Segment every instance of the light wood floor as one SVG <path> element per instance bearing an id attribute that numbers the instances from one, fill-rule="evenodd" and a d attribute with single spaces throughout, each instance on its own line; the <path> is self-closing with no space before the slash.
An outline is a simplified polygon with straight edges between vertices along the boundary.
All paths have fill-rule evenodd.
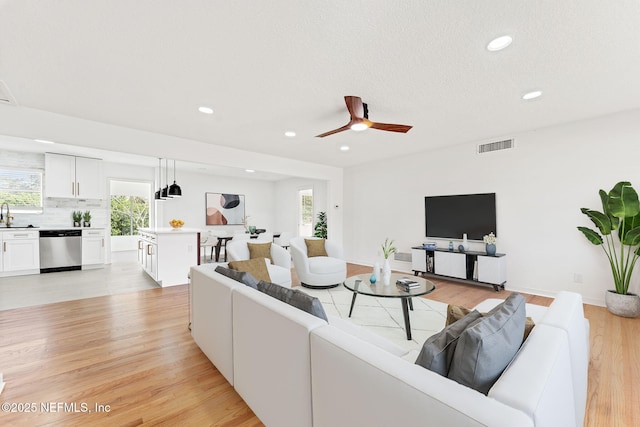
<path id="1" fill-rule="evenodd" d="M 0 412 L 0 425 L 32 426 L 49 425 L 135 426 L 139 425 L 224 426 L 258 426 L 263 425 L 194 343 L 187 328 L 189 314 L 188 286 L 183 285 L 108 296 L 0 311 L 0 368 L 7 386 L 0 396 L 0 402 L 8 403 L 13 410 L 25 410 L 25 404 L 35 403 L 35 410 L 30 413 Z M 602 307 L 585 306 L 585 313 L 591 324 L 591 355 L 586 426 L 640 426 L 640 319 L 625 319 L 611 315 Z M 427 298 L 468 306 L 498 295 L 491 288 L 463 285 L 436 280 L 437 289 Z M 348 265 L 348 275 L 369 272 L 369 267 Z M 528 302 L 549 305 L 550 299 L 527 295 Z M 103 411 L 96 411 L 96 405 L 102 405 Z"/>

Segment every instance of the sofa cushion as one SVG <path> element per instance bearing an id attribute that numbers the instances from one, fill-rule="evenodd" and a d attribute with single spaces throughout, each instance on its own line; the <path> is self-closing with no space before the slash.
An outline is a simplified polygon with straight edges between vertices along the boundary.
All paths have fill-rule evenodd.
<path id="1" fill-rule="evenodd" d="M 447 316 L 445 326 L 447 326 L 459 320 L 465 316 L 473 310 L 471 310 L 461 306 L 453 305 L 449 304 L 447 310 Z M 523 343 L 527 338 L 533 328 L 534 328 L 535 324 L 532 318 L 527 316 L 525 319 L 525 327 L 523 339 Z M 483 316 L 487 314 L 486 312 L 480 312 Z"/>
<path id="2" fill-rule="evenodd" d="M 257 259 L 252 259 L 240 261 L 235 261 L 229 262 L 229 268 L 239 271 L 243 272 L 247 272 L 259 280 L 271 281 L 268 271 L 267 266 L 267 261 L 263 258 L 255 258 Z"/>
<path id="3" fill-rule="evenodd" d="M 448 375 L 449 378 L 459 383 L 475 389 L 485 395 L 514 357 L 521 345 L 524 332 L 525 316 L 525 299 L 517 293 L 512 293 L 503 303 L 496 307 L 484 316 L 475 321 L 465 329 L 458 340 Z"/>
<path id="4" fill-rule="evenodd" d="M 268 295 L 324 320 L 328 321 L 325 311 L 319 299 L 296 289 L 286 288 L 282 286 L 264 281 L 260 281 L 258 284 L 258 290 Z"/>
<path id="5" fill-rule="evenodd" d="M 271 251 L 271 241 L 266 243 L 246 243 L 250 254 L 249 259 L 261 258 L 267 258 L 272 264 Z"/>
<path id="6" fill-rule="evenodd" d="M 440 332 L 432 336 L 426 340 L 415 362 L 417 364 L 423 367 L 446 377 L 448 373 L 455 350 L 457 342 L 460 336 L 469 325 L 483 316 L 478 311 L 472 311 L 457 321 L 447 326 Z"/>
<path id="7" fill-rule="evenodd" d="M 312 258 L 310 257 L 315 257 L 322 256 L 327 257 L 328 255 L 325 248 L 325 239 L 305 239 L 305 243 L 307 248 L 307 257 Z"/>
<path id="8" fill-rule="evenodd" d="M 231 269 L 220 266 L 215 267 L 216 272 L 237 281 L 255 289 L 257 289 L 257 285 L 259 281 L 250 273 Z"/>

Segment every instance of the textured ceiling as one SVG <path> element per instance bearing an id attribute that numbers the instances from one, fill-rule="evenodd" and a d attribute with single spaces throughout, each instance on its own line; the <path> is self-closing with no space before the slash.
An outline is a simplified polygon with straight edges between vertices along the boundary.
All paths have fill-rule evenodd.
<path id="1" fill-rule="evenodd" d="M 139 0 L 64 0 L 58 1 L 0 0 L 0 76 L 20 106 L 213 144 L 342 167 L 449 145 L 509 136 L 513 133 L 640 107 L 640 2 L 636 0 L 460 1 L 281 1 L 258 2 Z M 370 120 L 414 125 L 407 135 L 380 131 L 345 132 L 321 139 L 313 136 L 341 126 L 348 121 L 343 95 L 359 95 L 369 106 Z M 488 52 L 485 45 L 496 36 L 512 34 L 513 44 L 501 52 Z M 543 97 L 526 102 L 520 96 L 533 89 L 543 90 Z M 196 111 L 201 104 L 215 109 L 210 117 Z M 288 129 L 297 132 L 295 139 L 283 136 Z M 340 152 L 340 145 L 349 145 L 350 151 Z"/>

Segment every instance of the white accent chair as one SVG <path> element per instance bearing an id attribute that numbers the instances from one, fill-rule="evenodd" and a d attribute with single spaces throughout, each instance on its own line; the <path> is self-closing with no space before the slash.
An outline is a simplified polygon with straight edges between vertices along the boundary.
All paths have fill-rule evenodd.
<path id="1" fill-rule="evenodd" d="M 246 240 L 250 239 L 250 234 L 245 232 L 246 231 L 235 231 L 233 235 L 233 240 Z"/>
<path id="2" fill-rule="evenodd" d="M 292 232 L 285 231 L 280 233 L 280 236 L 274 239 L 274 243 L 286 249 L 288 249 L 290 245 L 290 241 L 294 236 Z"/>
<path id="3" fill-rule="evenodd" d="M 288 252 L 283 248 L 275 244 L 271 244 L 270 253 L 273 264 L 266 265 L 268 270 L 271 282 L 286 287 L 291 287 L 291 258 Z M 250 253 L 247 243 L 253 243 L 247 239 L 243 240 L 238 240 L 234 239 L 228 242 L 226 248 L 229 261 L 241 261 L 250 259 Z M 264 242 L 254 242 L 257 243 L 266 243 Z"/>
<path id="4" fill-rule="evenodd" d="M 204 257 L 205 262 L 207 262 L 206 257 L 207 259 L 207 249 L 209 248 L 211 251 L 210 260 L 214 260 L 213 259 L 215 248 L 218 243 L 218 238 L 214 235 L 212 231 L 209 231 L 205 233 L 201 233 L 201 238 L 200 245 L 202 249 L 202 254 Z"/>
<path id="5" fill-rule="evenodd" d="M 273 242 L 273 234 L 274 233 L 270 232 L 259 233 L 256 240 L 260 242 Z"/>
<path id="6" fill-rule="evenodd" d="M 325 289 L 336 287 L 343 283 L 346 278 L 346 263 L 344 259 L 344 252 L 342 247 L 339 243 L 329 240 L 325 240 L 325 249 L 328 256 L 324 256 L 308 257 L 305 239 L 316 239 L 312 237 L 295 237 L 290 240 L 291 255 L 297 276 L 304 287 Z"/>

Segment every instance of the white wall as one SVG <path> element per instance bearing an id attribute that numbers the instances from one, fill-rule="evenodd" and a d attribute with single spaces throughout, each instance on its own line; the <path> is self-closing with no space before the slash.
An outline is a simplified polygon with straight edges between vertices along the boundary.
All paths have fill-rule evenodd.
<path id="1" fill-rule="evenodd" d="M 604 291 L 613 287 L 609 265 L 601 248 L 591 245 L 575 227 L 579 225 L 591 226 L 591 222 L 579 211 L 581 207 L 600 209 L 599 189 L 610 190 L 617 181 L 628 180 L 640 191 L 640 171 L 637 165 L 640 157 L 640 110 L 573 123 L 504 137 L 516 137 L 516 149 L 478 155 L 474 152 L 479 141 L 454 147 L 347 169 L 344 176 L 344 236 L 346 253 L 350 261 L 371 265 L 381 258 L 380 247 L 386 236 L 396 240 L 399 252 L 410 252 L 410 247 L 425 241 L 424 214 L 424 196 L 436 195 L 496 192 L 498 251 L 507 254 L 508 276 L 507 289 L 554 296 L 559 290 L 572 290 L 582 294 L 586 302 L 604 305 Z M 409 271 L 410 264 L 393 261 L 392 267 Z M 636 278 L 630 290 L 637 293 L 640 287 Z M 471 248 L 481 250 L 482 245 L 478 243 Z"/>
<path id="2" fill-rule="evenodd" d="M 222 226 L 206 226 L 205 205 L 205 192 L 240 194 L 245 195 L 245 212 L 249 217 L 249 224 L 272 231 L 280 231 L 275 229 L 275 186 L 274 182 L 251 179 L 242 179 L 202 174 L 184 171 L 179 171 L 179 178 L 177 182 L 182 190 L 182 197 L 162 202 L 156 202 L 158 209 L 158 227 L 167 227 L 170 220 L 175 218 L 185 220 L 185 227 L 222 230 L 232 234 L 234 230 L 244 230 L 243 225 L 235 226 L 230 225 Z"/>
<path id="3" fill-rule="evenodd" d="M 275 182 L 275 196 L 276 204 L 275 231 L 289 231 L 297 235 L 298 229 L 298 191 L 305 188 L 313 188 L 314 218 L 314 225 L 318 212 L 324 211 L 328 213 L 328 217 L 332 216 L 327 205 L 327 182 L 322 180 L 317 180 L 301 178 L 294 178 L 290 179 Z"/>

